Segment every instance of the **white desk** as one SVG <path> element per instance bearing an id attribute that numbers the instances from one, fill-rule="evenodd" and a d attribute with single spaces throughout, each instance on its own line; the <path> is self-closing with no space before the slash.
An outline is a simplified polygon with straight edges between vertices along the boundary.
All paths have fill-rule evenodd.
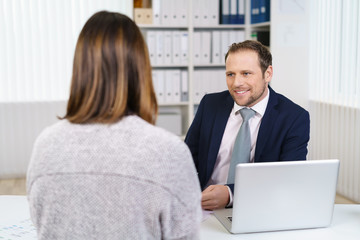
<path id="1" fill-rule="evenodd" d="M 259 240 L 265 239 L 268 240 L 306 240 L 317 240 L 321 239 L 332 240 L 360 240 L 360 205 L 351 204 L 341 205 L 335 205 L 333 219 L 331 226 L 327 228 L 290 231 L 282 231 L 261 233 L 241 234 L 234 235 L 229 233 L 216 218 L 212 215 L 201 223 L 200 232 L 201 239 L 206 240 L 225 240 L 230 239 Z M 2 235 L 8 234 L 11 229 L 4 230 L 5 227 L 10 227 L 15 226 L 13 231 L 17 233 L 10 239 L 24 239 L 35 240 L 35 230 L 29 226 L 29 211 L 26 196 L 4 196 L 0 196 L 0 240 Z M 24 225 L 26 229 L 19 233 L 19 229 L 16 227 L 23 227 Z"/>
<path id="2" fill-rule="evenodd" d="M 332 222 L 331 226 L 326 228 L 310 229 L 302 230 L 282 231 L 258 233 L 242 234 L 232 234 L 227 231 L 214 215 L 212 215 L 204 221 L 202 222 L 200 236 L 204 240 L 225 240 L 229 239 L 254 240 L 290 240 L 334 240 L 360 240 L 360 204 L 336 204 L 334 210 Z"/>
<path id="3" fill-rule="evenodd" d="M 26 196 L 12 196 L 0 195 L 0 239 L 20 240 L 36 240 L 36 231 L 31 221 L 30 220 L 30 216 L 28 204 Z"/>

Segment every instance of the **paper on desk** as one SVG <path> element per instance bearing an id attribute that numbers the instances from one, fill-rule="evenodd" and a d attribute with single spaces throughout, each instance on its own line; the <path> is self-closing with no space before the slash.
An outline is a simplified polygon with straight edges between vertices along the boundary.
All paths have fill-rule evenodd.
<path id="1" fill-rule="evenodd" d="M 18 222 L 14 222 L 13 224 L 5 225 L 0 225 L 0 240 L 2 239 L 11 240 L 20 240 L 18 239 L 25 240 L 35 240 L 37 239 L 36 230 L 33 224 L 30 219 L 26 219 Z"/>
<path id="2" fill-rule="evenodd" d="M 208 218 L 210 217 L 210 216 L 213 212 L 214 211 L 202 210 L 202 221 L 204 221 Z"/>

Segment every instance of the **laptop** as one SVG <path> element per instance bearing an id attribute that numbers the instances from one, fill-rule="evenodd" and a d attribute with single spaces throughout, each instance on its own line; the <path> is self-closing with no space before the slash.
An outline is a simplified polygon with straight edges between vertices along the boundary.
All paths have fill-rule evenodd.
<path id="1" fill-rule="evenodd" d="M 331 223 L 336 192 L 336 188 L 339 168 L 339 160 L 335 159 L 328 160 L 289 161 L 279 162 L 255 163 L 248 163 L 238 164 L 236 168 L 233 204 L 233 208 L 228 208 L 216 210 L 213 213 L 229 232 L 234 233 L 247 233 L 315 228 L 328 227 Z"/>

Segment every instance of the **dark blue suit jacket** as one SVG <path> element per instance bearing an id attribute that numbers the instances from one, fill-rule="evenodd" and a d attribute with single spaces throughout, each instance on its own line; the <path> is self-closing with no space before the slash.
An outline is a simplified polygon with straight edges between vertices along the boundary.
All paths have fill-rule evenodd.
<path id="1" fill-rule="evenodd" d="M 304 109 L 294 103 L 282 95 L 278 94 L 269 87 L 269 101 L 260 126 L 257 139 L 254 160 L 256 162 L 290 161 L 295 160 L 306 160 L 307 150 L 307 145 L 309 140 L 310 124 L 309 113 Z M 229 115 L 232 110 L 234 102 L 228 90 L 223 92 L 205 95 L 201 101 L 193 122 L 188 131 L 185 141 L 191 151 L 202 189 L 204 189 L 212 174 L 225 128 L 228 120 Z M 233 190 L 233 185 L 228 186 Z"/>

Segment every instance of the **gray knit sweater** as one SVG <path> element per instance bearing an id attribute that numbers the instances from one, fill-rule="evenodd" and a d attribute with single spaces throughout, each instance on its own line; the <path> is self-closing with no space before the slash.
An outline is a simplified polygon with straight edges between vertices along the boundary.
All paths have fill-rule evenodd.
<path id="1" fill-rule="evenodd" d="M 45 129 L 36 140 L 27 175 L 27 191 L 32 221 L 36 227 L 39 239 L 161 239 L 197 239 L 199 224 L 201 220 L 201 192 L 190 152 L 185 144 L 176 136 L 164 130 L 149 124 L 137 116 L 129 116 L 114 124 L 72 124 L 65 120 Z"/>

